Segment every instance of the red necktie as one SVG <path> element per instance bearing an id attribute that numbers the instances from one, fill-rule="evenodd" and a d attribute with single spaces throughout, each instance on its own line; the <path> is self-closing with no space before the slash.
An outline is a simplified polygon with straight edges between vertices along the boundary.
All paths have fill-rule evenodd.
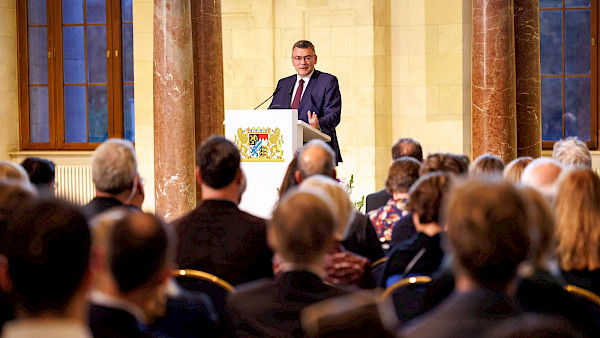
<path id="1" fill-rule="evenodd" d="M 299 104 L 302 96 L 304 80 L 302 79 L 300 79 L 296 93 L 292 102 L 291 108 L 294 109 L 298 109 Z"/>

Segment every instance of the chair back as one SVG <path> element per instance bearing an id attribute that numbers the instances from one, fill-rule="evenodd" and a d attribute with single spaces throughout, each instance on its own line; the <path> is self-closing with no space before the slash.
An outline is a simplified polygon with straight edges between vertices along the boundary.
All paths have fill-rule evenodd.
<path id="1" fill-rule="evenodd" d="M 172 273 L 179 285 L 183 288 L 191 292 L 201 292 L 207 294 L 212 300 L 216 310 L 221 315 L 225 313 L 225 299 L 228 293 L 234 291 L 235 289 L 230 283 L 216 276 L 206 272 L 189 269 L 175 269 Z"/>
<path id="2" fill-rule="evenodd" d="M 600 296 L 586 289 L 573 285 L 569 284 L 564 287 L 568 292 L 577 296 L 581 298 L 583 298 L 597 305 L 598 306 L 600 306 Z"/>

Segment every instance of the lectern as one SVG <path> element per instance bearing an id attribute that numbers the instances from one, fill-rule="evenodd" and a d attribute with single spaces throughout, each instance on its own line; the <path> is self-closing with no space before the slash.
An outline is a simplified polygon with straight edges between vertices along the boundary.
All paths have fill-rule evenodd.
<path id="1" fill-rule="evenodd" d="M 274 206 L 278 198 L 278 190 L 288 166 L 294 155 L 294 152 L 306 142 L 312 139 L 320 139 L 326 142 L 330 142 L 330 137 L 297 118 L 297 109 L 274 109 L 270 110 L 225 110 L 225 137 L 235 143 L 240 151 L 242 164 L 241 165 L 246 177 L 247 187 L 240 204 L 240 209 L 255 215 L 266 218 L 270 218 Z"/>

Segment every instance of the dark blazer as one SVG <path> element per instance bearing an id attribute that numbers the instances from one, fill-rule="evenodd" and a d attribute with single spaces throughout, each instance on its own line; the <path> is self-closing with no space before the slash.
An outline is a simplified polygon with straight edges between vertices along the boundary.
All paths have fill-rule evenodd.
<path id="1" fill-rule="evenodd" d="M 91 304 L 90 307 L 90 327 L 94 337 L 99 338 L 107 337 L 124 338 L 135 338 L 159 336 L 165 337 L 166 335 L 153 331 L 149 331 L 145 325 L 137 322 L 136 318 L 131 314 L 125 310 Z"/>
<path id="2" fill-rule="evenodd" d="M 173 337 L 181 338 L 192 337 L 220 337 L 226 334 L 220 326 L 219 317 L 215 309 L 209 296 L 205 294 L 187 292 L 182 289 L 180 295 L 175 297 L 169 296 L 167 300 L 165 315 L 159 318 L 151 325 L 152 329 L 159 331 Z"/>
<path id="3" fill-rule="evenodd" d="M 306 89 L 305 89 L 298 107 L 298 119 L 308 123 L 308 111 L 316 112 L 319 120 L 319 124 L 321 131 L 330 136 L 331 140 L 329 144 L 336 154 L 336 163 L 342 162 L 342 159 L 339 147 L 335 128 L 340 123 L 341 117 L 341 96 L 337 78 L 330 74 L 314 70 Z M 279 80 L 275 94 L 268 109 L 291 109 L 292 93 L 298 75 L 293 75 Z"/>
<path id="4" fill-rule="evenodd" d="M 299 315 L 301 310 L 306 306 L 327 298 L 338 296 L 346 292 L 324 283 L 318 276 L 306 271 L 291 271 L 283 273 L 273 280 L 261 280 L 241 286 L 237 291 L 229 295 L 227 299 L 226 308 L 230 316 L 231 323 L 237 336 L 244 337 L 303 337 Z"/>
<path id="5" fill-rule="evenodd" d="M 266 238 L 266 221 L 242 211 L 233 202 L 224 200 L 205 200 L 195 209 L 173 223 L 178 238 L 177 263 L 180 268 L 186 268 L 204 271 L 215 275 L 234 285 L 266 277 L 272 277 L 272 251 L 267 247 Z"/>
<path id="6" fill-rule="evenodd" d="M 126 208 L 131 211 L 141 211 L 141 209 L 135 206 L 122 204 L 119 200 L 111 197 L 96 197 L 83 207 L 83 212 L 87 219 L 90 220 L 97 215 L 112 208 L 118 207 L 122 207 Z"/>
<path id="7" fill-rule="evenodd" d="M 393 197 L 388 193 L 387 192 L 385 188 L 381 190 L 371 194 L 367 195 L 366 200 L 366 213 L 373 210 L 377 209 L 382 206 L 386 205 L 387 201 Z"/>
<path id="8" fill-rule="evenodd" d="M 361 213 L 359 212 L 355 212 L 355 216 L 349 230 L 348 235 L 345 240 L 341 242 L 342 246 L 347 250 L 369 259 L 373 263 L 384 256 L 384 254 L 376 232 L 369 218 Z"/>

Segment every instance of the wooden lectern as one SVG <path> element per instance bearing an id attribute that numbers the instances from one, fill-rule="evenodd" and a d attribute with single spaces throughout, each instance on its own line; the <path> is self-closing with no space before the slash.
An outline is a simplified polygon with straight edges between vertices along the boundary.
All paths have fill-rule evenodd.
<path id="1" fill-rule="evenodd" d="M 264 218 L 270 218 L 275 204 L 278 199 L 278 191 L 288 166 L 294 155 L 294 152 L 306 142 L 313 139 L 320 139 L 326 142 L 330 142 L 330 137 L 306 123 L 298 119 L 297 109 L 274 109 L 270 110 L 225 110 L 225 137 L 235 143 L 240 150 L 242 164 L 241 165 L 246 177 L 247 187 L 239 206 L 242 210 Z"/>

